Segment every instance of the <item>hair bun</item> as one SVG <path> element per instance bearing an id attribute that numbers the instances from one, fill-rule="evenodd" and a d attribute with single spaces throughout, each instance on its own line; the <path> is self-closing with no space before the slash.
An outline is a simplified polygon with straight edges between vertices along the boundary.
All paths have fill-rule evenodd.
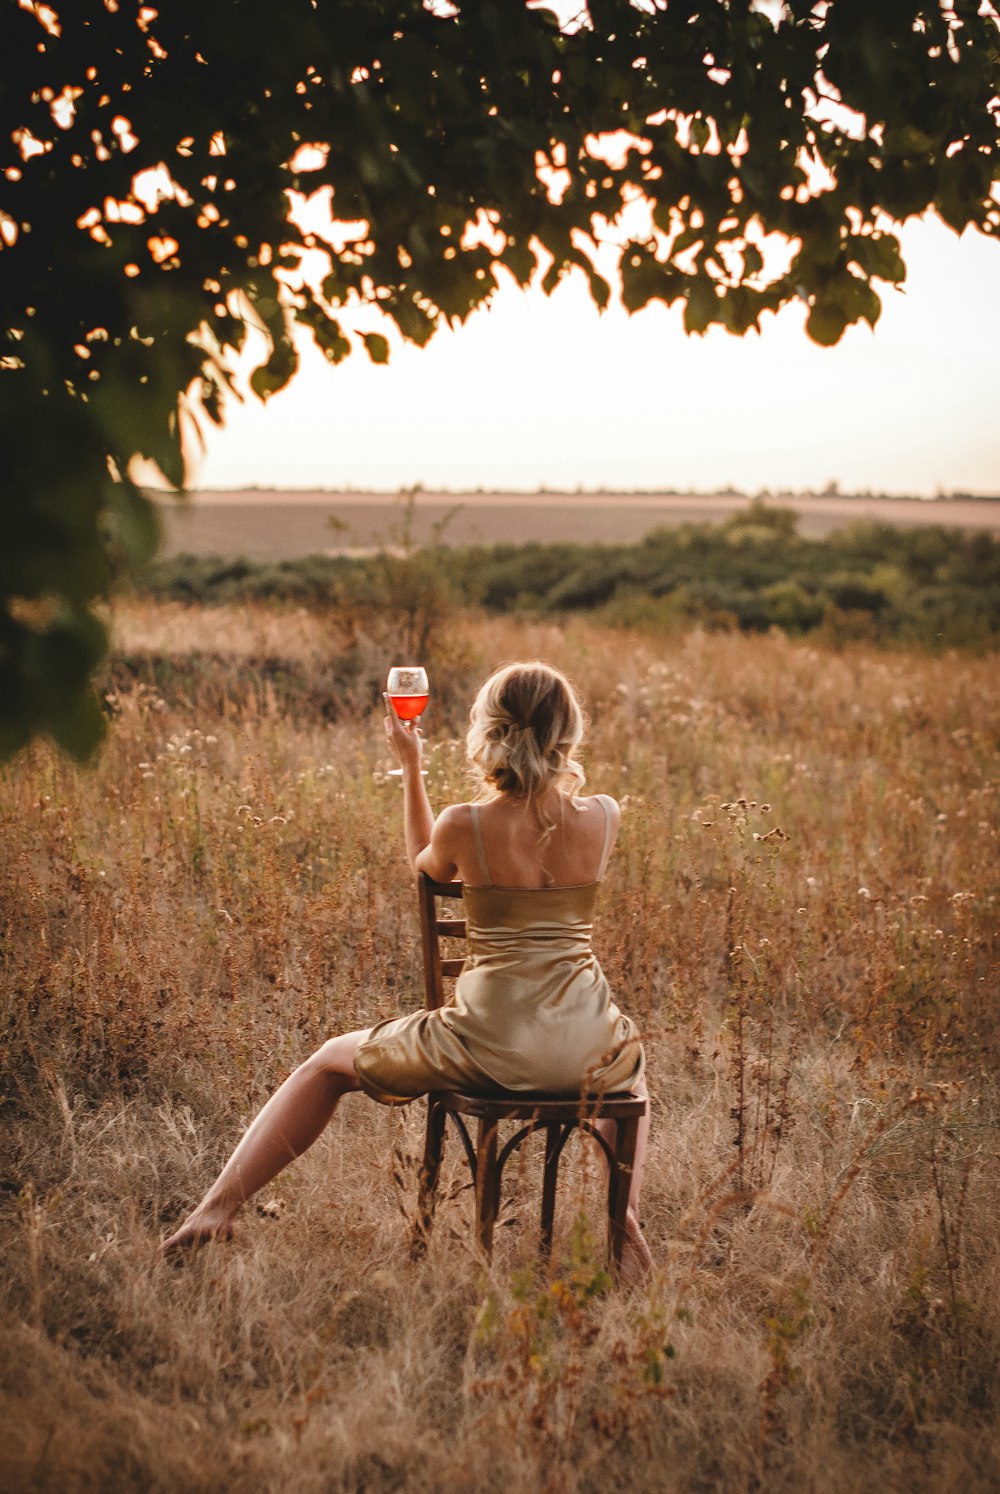
<path id="1" fill-rule="evenodd" d="M 495 791 L 533 798 L 556 782 L 578 790 L 585 778 L 574 754 L 583 733 L 583 718 L 578 700 L 567 678 L 549 665 L 536 661 L 509 665 L 497 671 L 482 686 L 470 713 L 470 726 L 466 742 L 468 759 L 484 785 Z"/>

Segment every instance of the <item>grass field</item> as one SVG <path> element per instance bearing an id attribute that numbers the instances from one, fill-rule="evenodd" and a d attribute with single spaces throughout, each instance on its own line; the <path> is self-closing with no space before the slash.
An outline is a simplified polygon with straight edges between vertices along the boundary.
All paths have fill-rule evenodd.
<path id="1" fill-rule="evenodd" d="M 654 1126 L 643 1213 L 658 1269 L 642 1289 L 609 1289 L 601 1265 L 595 1168 L 578 1153 L 562 1186 L 554 1275 L 533 1266 L 537 1158 L 512 1177 L 493 1269 L 476 1258 L 456 1147 L 429 1254 L 410 1258 L 421 1105 L 392 1112 L 350 1095 L 322 1140 L 247 1213 L 240 1236 L 175 1270 L 158 1259 L 157 1242 L 196 1199 L 265 1095 L 326 1036 L 420 1003 L 416 914 L 371 690 L 395 639 L 369 638 L 367 664 L 340 676 L 337 619 L 306 611 L 128 602 L 116 609 L 118 648 L 190 661 L 173 676 L 109 673 L 110 739 L 95 769 L 80 772 L 38 744 L 0 778 L 2 1092 L 0 1170 L 0 1484 L 7 1491 L 509 1490 L 984 1490 L 996 1488 L 1000 1306 L 997 939 L 1000 682 L 995 657 L 917 654 L 693 631 L 666 641 L 584 625 L 459 618 L 432 640 L 429 787 L 436 805 L 465 796 L 460 735 L 473 686 L 495 662 L 536 654 L 570 670 L 590 709 L 589 784 L 623 800 L 623 832 L 605 887 L 597 947 L 615 991 L 645 1032 Z M 316 692 L 288 696 L 282 660 L 316 676 Z"/>
<path id="2" fill-rule="evenodd" d="M 354 493 L 247 490 L 194 493 L 189 504 L 164 503 L 165 557 L 181 553 L 243 557 L 273 561 L 314 553 L 362 551 L 389 543 L 399 529 L 403 496 Z M 423 543 L 437 525 L 443 524 L 450 544 L 490 544 L 510 540 L 515 532 L 518 542 L 635 543 L 658 525 L 721 521 L 751 501 L 734 495 L 494 493 L 446 494 L 421 491 L 415 494 L 414 538 Z M 909 526 L 936 524 L 1000 532 L 1000 499 L 922 502 L 908 499 L 781 495 L 776 501 L 797 511 L 801 534 L 814 538 L 862 518 Z"/>

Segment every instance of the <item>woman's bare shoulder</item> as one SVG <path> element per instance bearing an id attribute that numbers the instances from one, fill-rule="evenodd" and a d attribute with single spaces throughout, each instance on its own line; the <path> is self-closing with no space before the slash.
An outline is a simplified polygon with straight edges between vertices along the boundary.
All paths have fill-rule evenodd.
<path id="1" fill-rule="evenodd" d="M 441 833 L 449 835 L 469 830 L 471 825 L 471 814 L 472 806 L 467 803 L 455 803 L 447 806 L 440 811 L 435 820 L 435 831 Z"/>
<path id="2" fill-rule="evenodd" d="M 444 807 L 439 813 L 438 819 L 447 819 L 455 823 L 470 818 L 472 806 L 468 803 L 453 803 Z"/>
<path id="3" fill-rule="evenodd" d="M 621 814 L 621 806 L 613 796 L 602 793 L 586 796 L 574 796 L 574 804 L 586 809 L 597 808 L 605 810 L 615 819 L 619 818 Z"/>

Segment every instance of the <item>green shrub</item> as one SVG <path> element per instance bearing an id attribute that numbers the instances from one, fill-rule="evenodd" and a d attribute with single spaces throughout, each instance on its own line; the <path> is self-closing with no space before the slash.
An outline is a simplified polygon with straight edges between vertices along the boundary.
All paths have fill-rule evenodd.
<path id="1" fill-rule="evenodd" d="M 421 547 L 412 542 L 361 558 L 317 556 L 271 563 L 181 555 L 152 565 L 138 585 L 149 594 L 189 601 L 293 600 L 301 605 L 334 609 L 368 637 L 394 629 L 403 647 L 422 656 L 432 633 L 459 607 L 549 615 L 599 611 L 608 622 L 666 632 L 690 623 L 760 632 L 775 626 L 795 635 L 821 630 L 826 637 L 896 639 L 932 646 L 989 646 L 1000 634 L 1000 542 L 985 530 L 971 535 L 941 525 L 907 529 L 861 519 L 818 539 L 799 536 L 795 512 L 756 502 L 720 524 L 703 523 L 657 528 L 635 545 L 510 543 L 461 547 L 444 545 L 438 533 L 432 545 Z"/>

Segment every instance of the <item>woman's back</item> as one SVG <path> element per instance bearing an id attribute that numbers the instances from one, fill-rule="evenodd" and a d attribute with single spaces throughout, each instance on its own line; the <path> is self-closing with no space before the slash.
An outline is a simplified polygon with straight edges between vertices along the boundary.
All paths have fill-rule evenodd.
<path id="1" fill-rule="evenodd" d="M 454 818 L 454 854 L 460 877 L 468 885 L 531 889 L 584 885 L 601 880 L 616 835 L 620 813 L 616 802 L 608 796 L 579 798 L 555 791 L 534 802 L 505 795 L 481 804 L 457 806 L 449 812 Z"/>

